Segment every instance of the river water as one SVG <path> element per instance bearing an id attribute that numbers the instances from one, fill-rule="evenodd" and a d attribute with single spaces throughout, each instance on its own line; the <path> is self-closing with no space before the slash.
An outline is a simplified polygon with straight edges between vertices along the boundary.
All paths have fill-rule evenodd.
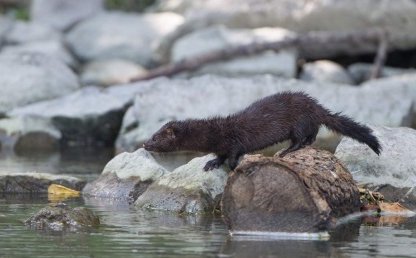
<path id="1" fill-rule="evenodd" d="M 87 206 L 100 216 L 101 224 L 98 229 L 80 233 L 57 233 L 39 232 L 27 229 L 22 221 L 49 203 L 47 196 L 12 195 L 8 194 L 0 196 L 0 257 L 248 257 L 401 257 L 416 257 L 416 217 L 404 218 L 390 217 L 357 219 L 330 232 L 330 240 L 295 240 L 265 237 L 230 236 L 221 218 L 213 216 L 181 216 L 159 212 L 142 211 L 123 203 L 91 198 L 79 198 L 66 201 L 70 206 Z M 89 152 L 85 150 L 53 155 L 33 155 L 28 157 L 0 156 L 0 170 L 21 172 L 32 171 L 69 174 L 91 180 L 97 177 L 106 163 L 112 156 L 111 150 Z"/>

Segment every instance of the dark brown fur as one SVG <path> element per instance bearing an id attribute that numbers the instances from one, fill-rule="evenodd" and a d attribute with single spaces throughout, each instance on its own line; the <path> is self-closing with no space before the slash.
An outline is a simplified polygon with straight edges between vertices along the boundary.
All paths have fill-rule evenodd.
<path id="1" fill-rule="evenodd" d="M 282 157 L 291 152 L 311 144 L 315 141 L 320 125 L 324 125 L 330 129 L 366 144 L 376 153 L 380 154 L 381 146 L 369 127 L 355 122 L 351 119 L 338 113 L 332 113 L 323 107 L 314 99 L 302 92 L 282 92 L 259 100 L 240 112 L 224 117 L 216 117 L 208 119 L 192 119 L 181 121 L 172 121 L 167 123 L 144 144 L 145 149 L 150 151 L 163 152 L 186 150 L 190 151 L 211 152 L 216 154 L 217 158 L 210 161 L 203 167 L 206 171 L 219 167 L 227 159 L 231 169 L 235 168 L 241 155 L 261 149 L 286 140 L 292 140 L 289 148 L 283 151 L 280 155 Z"/>

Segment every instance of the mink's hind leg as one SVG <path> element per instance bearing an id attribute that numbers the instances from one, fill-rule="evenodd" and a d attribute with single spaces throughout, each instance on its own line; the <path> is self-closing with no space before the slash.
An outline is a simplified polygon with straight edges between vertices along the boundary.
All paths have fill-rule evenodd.
<path id="1" fill-rule="evenodd" d="M 295 151 L 303 147 L 302 144 L 302 142 L 298 140 L 294 141 L 292 139 L 292 144 L 285 150 L 280 153 L 279 156 L 280 157 L 282 158 L 283 157 L 287 154 L 291 152 Z"/>
<path id="2" fill-rule="evenodd" d="M 228 156 L 222 155 L 218 155 L 218 157 L 212 160 L 208 161 L 204 167 L 204 170 L 207 171 L 219 168 L 225 161 L 227 157 Z"/>

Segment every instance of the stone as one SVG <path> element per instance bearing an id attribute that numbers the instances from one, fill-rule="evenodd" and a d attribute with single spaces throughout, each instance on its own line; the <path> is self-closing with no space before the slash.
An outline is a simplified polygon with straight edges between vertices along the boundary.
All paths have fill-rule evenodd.
<path id="1" fill-rule="evenodd" d="M 229 29 L 223 26 L 215 26 L 205 29 L 196 31 L 181 38 L 175 43 L 172 49 L 172 61 L 177 62 L 183 59 L 196 57 L 213 51 L 220 50 L 256 42 L 258 43 L 269 42 L 278 40 L 293 36 L 295 33 L 279 28 L 240 29 Z M 294 77 L 296 73 L 297 52 L 293 49 L 287 49 L 277 52 L 269 51 L 253 56 L 236 58 L 231 60 L 206 65 L 192 74 L 217 74 L 229 76 L 251 75 L 258 74 L 272 74 L 287 77 Z"/>
<path id="2" fill-rule="evenodd" d="M 63 0 L 56 0 L 52 1 L 44 0 L 33 0 L 31 4 L 30 12 L 30 16 L 33 21 L 48 25 L 59 30 L 63 31 L 68 29 L 77 23 L 87 18 L 95 15 L 103 11 L 104 7 L 104 0 L 90 0 L 86 1 L 80 0 L 73 0 L 69 1 Z"/>
<path id="3" fill-rule="evenodd" d="M 243 78 L 226 78 L 217 76 L 208 75 L 189 79 L 170 79 L 162 78 L 143 83 L 135 83 L 143 86 L 141 92 L 137 93 L 134 103 L 127 114 L 116 142 L 117 151 L 130 151 L 141 145 L 145 141 L 164 124 L 171 120 L 180 120 L 192 118 L 205 118 L 215 116 L 225 116 L 243 109 L 253 102 L 266 96 L 285 90 L 304 91 L 314 97 L 326 107 L 334 112 L 340 112 L 353 118 L 359 122 L 379 125 L 394 126 L 410 126 L 414 114 L 413 107 L 413 100 L 409 91 L 413 90 L 404 85 L 400 87 L 392 83 L 382 87 L 365 87 L 361 88 L 338 84 L 317 82 L 308 83 L 292 79 L 286 79 L 268 75 Z M 339 141 L 335 134 L 323 128 L 318 136 L 318 144 L 334 150 Z"/>
<path id="4" fill-rule="evenodd" d="M 38 41 L 30 42 L 18 45 L 7 46 L 3 48 L 1 54 L 8 54 L 21 55 L 27 53 L 39 53 L 44 54 L 51 57 L 59 60 L 63 62 L 69 66 L 74 67 L 76 66 L 76 61 L 68 50 L 62 43 L 60 40 L 49 40 L 45 41 Z"/>
<path id="5" fill-rule="evenodd" d="M 148 152 L 142 148 L 134 152 L 130 153 L 125 152 L 117 155 L 107 163 L 98 179 L 92 182 L 87 184 L 83 190 L 83 195 L 88 196 L 125 200 L 128 200 L 132 202 L 147 189 L 150 184 L 169 172 L 157 163 L 149 152 Z"/>
<path id="6" fill-rule="evenodd" d="M 32 151 L 50 152 L 58 149 L 61 137 L 61 133 L 48 120 L 41 117 L 31 116 L 24 117 L 19 117 L 0 119 L 0 136 L 1 152 L 11 151 L 9 152 L 23 153 L 28 151 Z"/>
<path id="7" fill-rule="evenodd" d="M 36 103 L 18 108 L 9 112 L 9 116 L 13 117 L 26 116 L 38 116 L 48 118 L 53 125 L 62 133 L 62 144 L 70 146 L 78 145 L 85 146 L 112 146 L 117 136 L 126 107 L 127 103 L 99 88 L 91 86 L 92 87 L 85 87 L 69 95 L 51 100 Z"/>
<path id="8" fill-rule="evenodd" d="M 5 38 L 6 43 L 11 45 L 18 44 L 22 44 L 30 42 L 38 41 L 61 40 L 62 36 L 59 31 L 47 25 L 40 23 L 35 22 L 19 21 L 15 21 L 11 30 L 7 34 Z"/>
<path id="9" fill-rule="evenodd" d="M 366 146 L 347 138 L 343 138 L 336 150 L 335 155 L 342 161 L 358 183 L 378 185 L 389 184 L 395 187 L 403 188 L 406 187 L 414 187 L 416 184 L 416 168 L 415 166 L 416 154 L 413 150 L 416 143 L 416 130 L 404 127 L 400 128 L 378 127 L 372 126 L 374 134 L 379 140 L 383 149 L 379 157 L 375 154 Z"/>
<path id="10" fill-rule="evenodd" d="M 80 87 L 77 77 L 65 64 L 58 60 L 40 53 L 23 53 L 19 54 L 0 54 L 0 74 L 3 74 L 0 78 L 0 113 L 5 113 L 14 108 L 40 101 L 59 97 L 70 93 L 76 90 Z"/>
<path id="11" fill-rule="evenodd" d="M 162 176 L 149 186 L 145 192 L 136 199 L 135 204 L 136 207 L 153 210 L 161 210 L 180 213 L 192 214 L 209 212 L 213 212 L 218 205 L 219 199 L 223 191 L 227 177 L 227 173 L 224 167 L 207 172 L 203 170 L 206 162 L 214 158 L 216 155 L 211 154 L 193 159 L 185 165 L 181 166 L 169 173 Z"/>
<path id="12" fill-rule="evenodd" d="M 146 73 L 146 69 L 130 61 L 118 59 L 111 60 L 94 61 L 87 64 L 83 69 L 80 79 L 83 85 L 94 85 L 111 86 L 111 85 L 128 83 L 132 79 L 136 77 L 144 75 Z"/>
<path id="13" fill-rule="evenodd" d="M 214 0 L 160 0 L 153 9 L 157 11 L 165 11 L 176 12 L 184 15 L 189 26 L 201 27 L 201 22 L 208 25 L 217 24 L 223 24 L 228 27 L 235 28 L 282 27 L 296 32 L 319 31 L 343 31 L 360 30 L 380 27 L 387 30 L 389 37 L 389 46 L 393 49 L 413 49 L 416 42 L 416 15 L 416 3 L 412 0 L 385 1 L 361 0 L 342 1 L 338 0 L 301 0 L 296 2 L 289 0 L 270 1 L 266 0 L 250 0 L 242 2 L 237 0 L 222 1 Z M 331 56 L 351 53 L 376 52 L 377 47 L 375 44 L 371 49 L 359 48 L 357 43 L 354 47 L 339 45 L 340 52 L 332 52 L 323 48 L 311 49 L 300 54 L 308 58 L 325 58 Z"/>
<path id="14" fill-rule="evenodd" d="M 181 24 L 183 23 L 183 17 L 173 13 L 165 13 L 131 14 L 113 11 L 100 14 L 77 24 L 67 35 L 67 41 L 69 46 L 77 57 L 83 61 L 87 61 L 107 59 L 126 59 L 147 67 L 152 64 L 154 57 L 154 50 L 163 36 L 168 34 Z"/>
<path id="15" fill-rule="evenodd" d="M 48 193 L 48 187 L 52 184 L 58 184 L 76 190 L 81 190 L 85 186 L 86 182 L 82 180 L 75 177 L 63 175 L 59 175 L 46 173 L 28 172 L 13 173 L 9 172 L 1 171 L 0 174 L 0 193 Z"/>
<path id="16" fill-rule="evenodd" d="M 348 72 L 356 84 L 360 84 L 368 80 L 370 75 L 373 68 L 373 64 L 361 63 L 356 63 L 349 66 L 348 67 Z M 388 67 L 384 66 L 381 72 L 381 73 L 380 77 L 383 78 L 387 77 L 391 77 L 399 75 L 409 74 L 416 73 L 416 69 L 404 69 L 400 68 Z"/>
<path id="17" fill-rule="evenodd" d="M 55 204 L 51 204 L 43 208 L 29 218 L 24 222 L 26 226 L 32 229 L 38 230 L 53 231 L 67 231 L 74 232 L 88 230 L 96 228 L 100 225 L 100 220 L 98 216 L 91 210 L 85 207 L 80 207 L 72 208 L 67 205 L 63 203 L 59 203 Z"/>
<path id="18" fill-rule="evenodd" d="M 14 23 L 14 21 L 7 17 L 3 16 L 0 15 L 0 48 L 3 44 L 3 41 L 5 41 L 5 39 L 12 28 Z"/>
<path id="19" fill-rule="evenodd" d="M 334 62 L 327 60 L 320 60 L 304 64 L 302 68 L 302 71 L 299 77 L 301 80 L 308 81 L 331 82 L 335 83 L 348 84 L 354 84 L 354 82 L 346 70 L 340 65 Z"/>

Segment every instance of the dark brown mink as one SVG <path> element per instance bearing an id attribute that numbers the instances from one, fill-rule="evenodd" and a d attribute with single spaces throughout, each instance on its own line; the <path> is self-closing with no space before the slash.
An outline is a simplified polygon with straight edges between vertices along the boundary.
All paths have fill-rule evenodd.
<path id="1" fill-rule="evenodd" d="M 180 151 L 184 150 L 215 153 L 218 157 L 207 162 L 204 168 L 205 172 L 221 166 L 227 158 L 229 166 L 232 171 L 237 165 L 239 157 L 244 154 L 259 150 L 286 140 L 291 140 L 291 145 L 281 153 L 279 157 L 284 157 L 287 153 L 292 152 L 311 144 L 315 141 L 320 126 L 324 125 L 329 129 L 368 145 L 376 154 L 380 155 L 381 149 L 379 141 L 372 133 L 370 128 L 354 121 L 350 118 L 339 113 L 332 113 L 321 105 L 313 98 L 302 92 L 293 92 L 287 91 L 266 97 L 255 102 L 240 112 L 223 117 L 215 117 L 207 119 L 191 119 L 180 121 L 171 121 L 163 126 L 144 144 L 144 148 L 149 151 L 162 152 Z"/>

